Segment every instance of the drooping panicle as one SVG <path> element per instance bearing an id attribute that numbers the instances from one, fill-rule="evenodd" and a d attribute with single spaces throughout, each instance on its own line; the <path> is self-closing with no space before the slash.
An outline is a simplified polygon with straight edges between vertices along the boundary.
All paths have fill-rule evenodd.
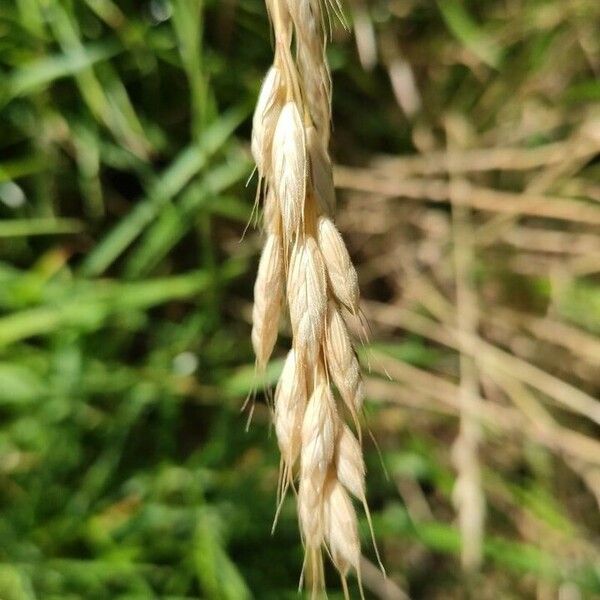
<path id="1" fill-rule="evenodd" d="M 276 343 L 280 310 L 285 298 L 292 331 L 292 348 L 288 353 L 274 397 L 273 418 L 281 456 L 280 495 L 291 485 L 297 490 L 298 518 L 306 555 L 303 571 L 313 598 L 317 596 L 324 586 L 323 547 L 344 579 L 351 567 L 359 573 L 360 547 L 356 514 L 350 496 L 354 496 L 366 509 L 365 472 L 359 430 L 357 436 L 344 421 L 349 415 L 352 426 L 359 428 L 364 392 L 358 360 L 342 312 L 359 313 L 358 279 L 342 237 L 332 221 L 335 210 L 335 194 L 331 160 L 328 153 L 331 113 L 331 80 L 326 58 L 321 0 L 265 0 L 274 31 L 276 58 L 262 85 L 253 120 L 252 149 L 261 183 L 259 189 L 264 200 L 263 223 L 266 239 L 255 287 L 252 340 L 258 369 L 265 369 Z"/>

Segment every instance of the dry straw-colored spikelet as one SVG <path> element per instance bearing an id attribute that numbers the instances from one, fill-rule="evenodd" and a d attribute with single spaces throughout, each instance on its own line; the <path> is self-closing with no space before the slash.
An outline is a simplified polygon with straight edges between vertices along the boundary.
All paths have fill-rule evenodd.
<path id="1" fill-rule="evenodd" d="M 306 555 L 303 573 L 314 598 L 324 587 L 323 549 L 328 554 L 341 576 L 347 595 L 346 576 L 354 568 L 360 581 L 360 547 L 356 513 L 350 496 L 362 503 L 369 519 L 365 493 L 365 475 L 359 423 L 363 400 L 363 387 L 359 366 L 343 314 L 358 315 L 359 294 L 357 276 L 340 233 L 332 221 L 335 205 L 332 167 L 328 153 L 331 113 L 331 79 L 325 56 L 326 36 L 323 25 L 329 18 L 322 0 L 266 0 L 275 38 L 275 60 L 263 82 L 253 120 L 252 149 L 259 176 L 259 193 L 263 199 L 263 227 L 267 235 L 255 287 L 252 340 L 258 368 L 264 371 L 275 345 L 282 306 L 286 298 L 294 338 L 275 392 L 273 416 L 281 457 L 280 500 L 291 485 L 297 494 L 299 523 Z M 340 12 L 336 2 L 328 7 Z M 346 421 L 356 428 L 356 435 Z"/>
<path id="2" fill-rule="evenodd" d="M 279 317 L 283 295 L 283 276 L 284 270 L 282 245 L 278 235 L 271 233 L 268 237 L 261 256 L 255 286 L 255 301 L 253 311 L 253 322 L 252 341 L 259 369 L 265 368 L 271 354 L 277 338 Z"/>

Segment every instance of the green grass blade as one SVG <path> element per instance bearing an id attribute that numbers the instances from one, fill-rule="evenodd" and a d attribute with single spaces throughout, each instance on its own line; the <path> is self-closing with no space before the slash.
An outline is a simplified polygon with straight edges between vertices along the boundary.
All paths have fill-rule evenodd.
<path id="1" fill-rule="evenodd" d="M 476 56 L 485 63 L 490 66 L 496 68 L 500 66 L 502 59 L 502 50 L 473 19 L 467 11 L 462 3 L 457 0 L 438 0 L 438 5 L 445 22 L 452 33 Z"/>
<path id="2" fill-rule="evenodd" d="M 37 236 L 42 235 L 53 235 L 78 233 L 84 230 L 84 224 L 80 221 L 75 219 L 47 218 L 31 218 L 29 219 L 13 219 L 0 222 L 0 238 Z"/>
<path id="3" fill-rule="evenodd" d="M 63 327 L 75 327 L 87 330 L 95 330 L 100 328 L 111 314 L 131 310 L 142 310 L 170 301 L 187 299 L 207 289 L 212 281 L 206 272 L 202 271 L 183 275 L 143 281 L 138 283 L 94 282 L 81 292 L 65 290 L 65 297 L 57 305 L 37 307 L 16 312 L 0 318 L 0 346 L 4 346 L 29 337 L 51 333 Z M 223 280 L 234 278 L 244 271 L 244 264 L 238 261 L 231 261 L 223 266 L 221 273 Z"/>
<path id="4" fill-rule="evenodd" d="M 238 107 L 230 111 L 205 131 L 200 144 L 191 146 L 183 150 L 163 173 L 153 186 L 147 198 L 138 203 L 132 211 L 117 224 L 114 228 L 87 257 L 82 266 L 82 274 L 88 276 L 101 274 L 114 262 L 154 219 L 162 207 L 186 186 L 189 182 L 207 163 L 210 157 L 225 144 L 232 133 L 246 115 L 246 110 Z"/>
<path id="5" fill-rule="evenodd" d="M 249 171 L 249 164 L 241 159 L 234 162 L 227 162 L 213 168 L 202 182 L 189 187 L 176 204 L 169 205 L 163 209 L 161 216 L 146 232 L 137 248 L 128 260 L 125 267 L 125 274 L 129 277 L 138 277 L 150 271 L 190 229 L 197 221 L 197 216 L 202 212 L 213 213 L 213 206 L 218 206 L 221 202 L 220 193 L 246 177 Z"/>
<path id="6" fill-rule="evenodd" d="M 76 49 L 70 49 L 59 55 L 43 57 L 24 65 L 22 65 L 11 73 L 5 83 L 7 91 L 6 95 L 8 100 L 35 92 L 61 78 L 73 77 L 95 64 L 109 59 L 117 55 L 122 49 L 116 41 L 109 41 L 80 47 Z"/>

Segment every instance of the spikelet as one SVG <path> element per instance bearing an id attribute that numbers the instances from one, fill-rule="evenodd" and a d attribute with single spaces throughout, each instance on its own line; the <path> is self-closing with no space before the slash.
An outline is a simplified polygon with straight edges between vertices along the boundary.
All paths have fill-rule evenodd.
<path id="1" fill-rule="evenodd" d="M 289 270 L 287 294 L 294 339 L 294 347 L 297 353 L 297 360 L 308 367 L 315 365 L 321 342 L 325 321 L 327 301 L 327 292 L 325 271 L 321 254 L 314 238 L 308 236 L 306 240 L 298 240 L 293 249 Z"/>
<path id="2" fill-rule="evenodd" d="M 298 109 L 294 102 L 287 102 L 283 108 L 279 116 L 275 130 L 272 147 L 273 185 L 282 217 L 284 235 L 287 240 L 291 240 L 298 229 L 303 211 L 306 188 L 306 149 L 304 129 Z"/>
<path id="3" fill-rule="evenodd" d="M 345 323 L 334 302 L 330 302 L 328 306 L 325 339 L 326 359 L 331 376 L 355 422 L 357 422 L 362 406 L 364 394 L 360 372 L 360 367 L 352 346 Z"/>
<path id="4" fill-rule="evenodd" d="M 324 258 L 327 270 L 328 279 L 334 294 L 339 301 L 354 314 L 358 313 L 359 292 L 357 275 L 342 238 L 332 221 L 326 217 L 320 217 L 317 226 L 318 243 Z"/>
<path id="5" fill-rule="evenodd" d="M 333 560 L 340 573 L 345 576 L 352 565 L 358 572 L 360 557 L 360 545 L 356 513 L 349 497 L 339 481 L 333 479 L 327 489 L 324 512 L 325 537 Z"/>
<path id="6" fill-rule="evenodd" d="M 365 499 L 365 467 L 362 455 L 361 447 L 358 441 L 354 436 L 348 426 L 343 425 L 337 444 L 335 465 L 337 478 L 342 485 L 354 496 L 361 501 Z"/>
<path id="7" fill-rule="evenodd" d="M 288 353 L 276 390 L 274 415 L 275 431 L 283 460 L 290 474 L 299 455 L 300 450 L 302 426 L 306 402 L 306 386 L 303 374 L 296 362 L 294 349 Z"/>
<path id="8" fill-rule="evenodd" d="M 272 66 L 265 77 L 259 95 L 252 122 L 252 129 L 251 150 L 260 176 L 264 177 L 270 167 L 272 143 L 276 125 L 282 108 L 281 85 L 281 75 L 278 67 Z"/>
<path id="9" fill-rule="evenodd" d="M 284 278 L 283 256 L 280 238 L 273 234 L 269 234 L 260 261 L 254 289 L 254 296 L 252 342 L 256 357 L 258 369 L 263 372 L 270 357 L 277 338 L 279 319 L 283 296 Z"/>
<path id="10" fill-rule="evenodd" d="M 301 473 L 302 479 L 310 478 L 316 489 L 320 489 L 324 481 L 328 469 L 333 460 L 335 443 L 337 435 L 338 423 L 338 417 L 336 412 L 334 399 L 324 374 L 319 374 L 316 379 L 314 391 L 309 400 L 303 420 L 301 436 L 302 445 L 301 454 Z"/>

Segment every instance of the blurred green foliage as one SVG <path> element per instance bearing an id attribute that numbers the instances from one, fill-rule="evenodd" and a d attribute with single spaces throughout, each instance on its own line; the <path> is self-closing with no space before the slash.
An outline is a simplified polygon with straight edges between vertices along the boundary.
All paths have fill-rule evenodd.
<path id="1" fill-rule="evenodd" d="M 0 587 L 1 600 L 142 598 L 279 599 L 294 597 L 303 557 L 292 502 L 287 503 L 275 535 L 270 536 L 279 460 L 264 409 L 247 433 L 240 405 L 261 384 L 255 379 L 244 302 L 250 299 L 257 242 L 253 237 L 238 243 L 252 212 L 253 188 L 244 187 L 252 169 L 246 146 L 252 105 L 272 51 L 263 0 L 121 0 L 4 0 L 0 5 Z M 499 75 L 488 83 L 489 101 L 477 104 L 480 92 L 463 64 L 440 76 L 437 65 L 425 90 L 426 116 L 441 113 L 444 106 L 473 113 L 481 128 L 494 119 L 503 96 L 517 80 L 544 69 L 547 49 L 567 24 L 536 30 L 536 11 L 548 11 L 561 2 L 522 2 L 514 22 L 532 31 L 519 46 L 497 37 L 498 15 L 477 2 L 409 2 L 405 20 L 407 47 L 418 42 L 434 57 L 451 39 Z M 392 479 L 407 474 L 447 502 L 453 482 L 452 469 L 439 457 L 446 452 L 433 432 L 413 432 L 401 423 L 402 436 L 381 439 L 383 459 L 393 478 L 385 479 L 376 450 L 368 449 L 369 485 L 377 535 L 387 547 L 394 574 L 408 582 L 418 598 L 467 585 L 456 572 L 457 530 L 449 521 L 415 522 L 397 497 Z M 364 152 L 413 150 L 410 128 L 395 105 L 384 69 L 368 74 L 361 70 L 349 39 L 338 39 L 329 55 L 335 70 L 337 150 L 342 159 L 355 160 Z M 510 579 L 529 575 L 553 581 L 574 580 L 589 594 L 600 594 L 598 575 L 590 564 L 569 569 L 545 549 L 506 539 L 499 514 L 484 548 L 501 597 L 514 597 Z M 507 494 L 573 537 L 571 521 L 555 503 L 542 466 L 529 477 L 501 483 Z M 416 339 L 375 345 L 376 349 L 423 367 L 444 362 L 445 356 Z M 598 285 L 581 285 L 564 297 L 564 313 L 598 331 L 598 312 L 579 308 L 598 304 Z M 563 102 L 576 103 L 598 97 L 598 81 L 584 77 L 567 86 Z M 432 552 L 434 576 L 401 564 L 404 552 L 415 544 Z M 375 2 L 371 17 L 379 24 L 393 20 L 396 3 Z M 364 102 L 378 100 L 381 110 L 364 112 Z M 329 577 L 332 598 L 339 597 L 334 576 Z M 274 381 L 279 365 L 276 361 L 266 380 Z"/>
<path id="2" fill-rule="evenodd" d="M 1 501 L 0 536 L 0 597 L 4 600 L 35 598 L 199 597 L 243 599 L 262 587 L 274 590 L 275 598 L 293 588 L 300 550 L 293 524 L 288 523 L 270 545 L 261 545 L 271 527 L 273 495 L 269 483 L 277 458 L 262 426 L 245 433 L 238 401 L 255 385 L 251 370 L 239 368 L 252 362 L 246 328 L 222 312 L 222 299 L 251 267 L 243 251 L 229 259 L 223 252 L 217 219 L 224 219 L 232 241 L 249 218 L 251 206 L 243 186 L 252 169 L 246 153 L 232 134 L 249 114 L 269 48 L 267 28 L 259 1 L 247 5 L 242 36 L 257 60 L 238 51 L 227 58 L 213 43 L 203 43 L 204 19 L 218 4 L 195 1 L 111 2 L 19 1 L 0 6 L 0 120 L 3 132 L 0 168 L 0 307 Z M 277 557 L 282 567 L 262 581 Z"/>

